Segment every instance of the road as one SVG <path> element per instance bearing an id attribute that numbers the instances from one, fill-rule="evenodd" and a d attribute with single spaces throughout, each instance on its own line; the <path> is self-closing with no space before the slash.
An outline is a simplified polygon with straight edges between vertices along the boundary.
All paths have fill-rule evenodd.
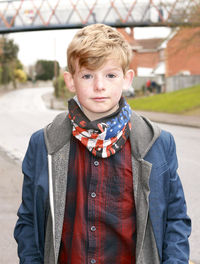
<path id="1" fill-rule="evenodd" d="M 30 136 L 33 132 L 43 127 L 49 123 L 60 111 L 51 111 L 46 108 L 42 99 L 42 95 L 53 91 L 52 87 L 48 88 L 34 88 L 17 90 L 9 93 L 0 98 L 0 122 L 1 126 L 0 133 L 0 147 L 6 150 L 10 154 L 14 157 L 18 159 L 22 159 L 25 153 Z"/>
<path id="2" fill-rule="evenodd" d="M 20 170 L 20 163 L 25 153 L 30 136 L 35 131 L 43 127 L 50 122 L 61 111 L 53 111 L 46 108 L 41 97 L 44 93 L 49 93 L 53 88 L 35 88 L 19 90 L 6 94 L 0 98 L 0 167 L 1 179 L 3 174 L 3 179 L 0 184 L 0 206 L 1 214 L 0 223 L 1 233 L 0 242 L 1 252 L 4 252 L 2 260 L 2 263 L 17 263 L 16 249 L 16 245 L 12 237 L 13 228 L 16 220 L 16 213 L 21 197 L 21 192 L 22 176 Z M 162 128 L 169 131 L 174 135 L 177 146 L 177 151 L 179 163 L 179 172 L 183 185 L 187 202 L 188 209 L 188 213 L 192 219 L 193 225 L 193 231 L 190 239 L 191 251 L 191 260 L 196 264 L 200 264 L 200 234 L 199 221 L 200 217 L 199 202 L 199 189 L 200 179 L 199 175 L 200 167 L 199 159 L 200 155 L 200 150 L 199 146 L 200 138 L 200 130 L 195 128 L 174 126 L 159 124 Z"/>

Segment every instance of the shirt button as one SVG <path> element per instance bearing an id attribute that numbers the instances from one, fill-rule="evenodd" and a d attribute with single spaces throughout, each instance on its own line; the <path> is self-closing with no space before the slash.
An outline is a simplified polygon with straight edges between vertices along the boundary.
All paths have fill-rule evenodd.
<path id="1" fill-rule="evenodd" d="M 95 198 L 96 197 L 96 193 L 94 192 L 92 192 L 91 195 L 92 198 Z"/>
<path id="2" fill-rule="evenodd" d="M 99 164 L 99 162 L 98 161 L 94 161 L 94 165 L 97 167 Z"/>
<path id="3" fill-rule="evenodd" d="M 92 226 L 91 229 L 92 232 L 96 231 L 96 227 L 94 226 Z"/>
<path id="4" fill-rule="evenodd" d="M 90 263 L 91 261 L 91 264 L 95 264 L 96 262 L 96 260 L 95 259 L 91 259 Z"/>

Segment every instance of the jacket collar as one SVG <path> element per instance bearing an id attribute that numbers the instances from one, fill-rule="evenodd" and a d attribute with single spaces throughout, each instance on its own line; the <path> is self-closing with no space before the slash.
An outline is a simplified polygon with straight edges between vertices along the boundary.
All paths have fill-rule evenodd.
<path id="1" fill-rule="evenodd" d="M 51 155 L 58 151 L 70 140 L 71 134 L 71 123 L 68 117 L 68 113 L 67 112 L 63 112 L 57 116 L 56 117 L 53 121 L 53 122 L 46 126 L 44 130 L 45 140 L 46 145 L 48 154 Z"/>
<path id="2" fill-rule="evenodd" d="M 145 118 L 138 115 L 133 111 L 131 117 L 131 121 L 132 133 L 130 133 L 130 139 L 131 143 L 132 153 L 136 159 L 143 159 L 153 144 L 159 136 L 161 131 L 159 127 Z M 60 114 L 55 118 L 53 122 L 48 125 L 44 130 L 46 146 L 47 148 L 48 154 L 52 155 L 64 146 L 70 140 L 71 134 L 71 123 L 68 117 L 68 113 L 65 112 Z"/>
<path id="3" fill-rule="evenodd" d="M 130 133 L 131 149 L 133 156 L 137 159 L 143 159 L 158 137 L 159 137 L 161 130 L 157 125 L 151 122 L 151 121 L 144 117 L 140 116 L 133 111 L 130 120 L 131 121 L 132 133 Z"/>

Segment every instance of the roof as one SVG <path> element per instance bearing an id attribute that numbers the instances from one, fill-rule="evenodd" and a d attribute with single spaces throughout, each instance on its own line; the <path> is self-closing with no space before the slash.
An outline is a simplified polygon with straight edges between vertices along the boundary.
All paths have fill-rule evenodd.
<path id="1" fill-rule="evenodd" d="M 135 39 L 134 36 L 133 32 L 130 34 L 129 34 L 122 28 L 118 28 L 117 30 L 124 35 L 124 36 L 131 46 L 133 50 L 139 50 L 143 51 L 148 50 L 154 50 L 154 51 L 158 49 L 163 41 L 165 40 L 165 38 L 161 38 L 143 39 Z"/>
<path id="2" fill-rule="evenodd" d="M 133 49 L 140 50 L 157 50 L 160 46 L 161 44 L 164 40 L 164 38 L 156 38 L 152 39 L 138 39 L 134 41 L 135 43 L 131 45 Z"/>

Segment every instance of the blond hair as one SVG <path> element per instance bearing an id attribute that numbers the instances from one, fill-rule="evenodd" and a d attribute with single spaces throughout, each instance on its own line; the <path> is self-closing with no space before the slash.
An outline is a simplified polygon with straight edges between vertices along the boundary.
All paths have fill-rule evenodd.
<path id="1" fill-rule="evenodd" d="M 94 24 L 85 27 L 78 31 L 72 40 L 67 50 L 67 54 L 68 70 L 72 75 L 75 73 L 75 63 L 77 59 L 80 68 L 84 66 L 85 67 L 91 70 L 95 70 L 102 66 L 108 58 L 116 59 L 120 62 L 122 69 L 124 73 L 128 70 L 132 54 L 130 46 L 121 33 L 114 29 L 109 26 L 102 24 Z"/>

